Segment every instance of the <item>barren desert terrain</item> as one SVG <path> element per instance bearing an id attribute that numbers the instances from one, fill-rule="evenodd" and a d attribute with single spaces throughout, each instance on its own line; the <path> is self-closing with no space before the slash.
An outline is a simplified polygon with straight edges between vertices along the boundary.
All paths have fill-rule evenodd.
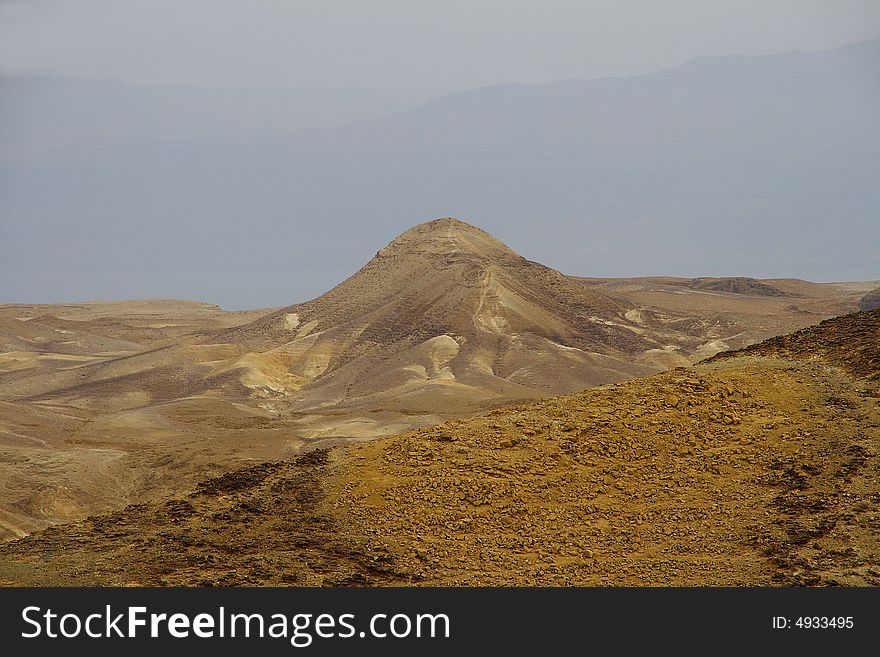
<path id="1" fill-rule="evenodd" d="M 46 530 L 0 548 L 0 580 L 6 584 L 193 585 L 875 585 L 880 584 L 880 555 L 876 539 L 880 523 L 880 408 L 880 310 L 839 317 L 811 328 L 690 367 L 517 406 L 369 442 L 313 451 L 295 459 L 261 464 L 200 483 L 193 491 Z"/>
<path id="2" fill-rule="evenodd" d="M 642 278 L 638 279 L 573 278 L 522 257 L 482 230 L 448 217 L 418 225 L 399 236 L 350 278 L 315 300 L 278 309 L 230 312 L 209 304 L 168 300 L 0 306 L 0 540 L 13 540 L 59 522 L 73 521 L 192 489 L 201 481 L 253 464 L 288 459 L 314 449 L 396 435 L 601 385 L 594 395 L 626 380 L 649 376 L 857 310 L 879 282 L 820 284 L 796 280 Z"/>

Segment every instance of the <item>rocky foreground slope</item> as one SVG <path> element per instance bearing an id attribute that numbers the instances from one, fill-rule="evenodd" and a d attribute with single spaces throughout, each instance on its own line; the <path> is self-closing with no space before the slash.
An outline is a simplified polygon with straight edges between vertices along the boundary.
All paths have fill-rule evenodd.
<path id="1" fill-rule="evenodd" d="M 863 311 L 868 311 L 880 308 L 880 288 L 876 288 L 863 296 L 859 302 L 859 309 Z"/>
<path id="2" fill-rule="evenodd" d="M 876 382 L 880 380 L 880 309 L 827 319 L 815 326 L 808 327 L 787 335 L 777 336 L 755 345 L 748 346 L 737 351 L 718 354 L 710 360 L 718 361 L 749 355 L 756 355 L 825 362 L 831 363 L 844 369 L 856 377 Z"/>
<path id="3" fill-rule="evenodd" d="M 876 374 L 880 310 L 843 317 L 787 338 L 783 349 L 767 344 L 705 364 L 491 413 L 354 446 L 312 452 L 296 460 L 267 463 L 204 482 L 192 493 L 49 529 L 0 547 L 0 581 L 7 584 L 262 585 L 510 585 L 709 584 L 880 585 L 880 414 Z M 853 352 L 834 346 L 852 340 Z"/>
<path id="4" fill-rule="evenodd" d="M 276 309 L 228 312 L 209 304 L 163 300 L 45 305 L 0 305 L 0 541 L 11 540 L 56 523 L 80 519 L 191 488 L 198 482 L 258 462 L 282 459 L 312 448 L 394 435 L 510 405 L 659 372 L 855 310 L 859 299 L 879 282 L 820 284 L 781 279 L 576 279 L 524 258 L 484 231 L 452 218 L 422 223 L 402 233 L 346 281 L 312 301 Z"/>

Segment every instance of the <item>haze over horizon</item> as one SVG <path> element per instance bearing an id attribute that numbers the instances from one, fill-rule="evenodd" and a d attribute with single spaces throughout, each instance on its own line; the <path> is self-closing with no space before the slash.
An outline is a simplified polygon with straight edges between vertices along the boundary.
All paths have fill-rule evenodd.
<path id="1" fill-rule="evenodd" d="M 360 268 L 377 249 L 415 223 L 453 215 L 488 231 L 527 257 L 580 277 L 641 275 L 797 277 L 819 281 L 880 279 L 874 244 L 880 242 L 880 39 L 880 6 L 872 2 L 795 2 L 648 3 L 512 3 L 502 15 L 489 3 L 383 3 L 384 11 L 354 3 L 124 2 L 0 2 L 0 301 L 29 303 L 155 297 L 190 298 L 237 308 L 286 305 L 316 297 Z"/>
<path id="2" fill-rule="evenodd" d="M 702 56 L 763 55 L 793 50 L 826 50 L 880 37 L 880 6 L 871 0 L 719 0 L 695 3 L 689 0 L 671 0 L 660 5 L 649 0 L 533 3 L 528 0 L 510 0 L 500 12 L 496 2 L 479 1 L 381 0 L 369 4 L 350 0 L 332 2 L 268 0 L 256 3 L 233 0 L 80 0 L 76 2 L 3 0 L 0 6 L 0 74 L 117 79 L 132 85 L 289 88 L 317 86 L 387 86 L 428 88 L 435 95 L 507 82 L 533 83 L 652 73 Z"/>

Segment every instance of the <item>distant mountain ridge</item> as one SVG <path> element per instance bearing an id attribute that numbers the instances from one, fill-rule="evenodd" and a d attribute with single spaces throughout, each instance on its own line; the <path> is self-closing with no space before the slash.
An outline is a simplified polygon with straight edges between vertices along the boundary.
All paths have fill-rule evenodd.
<path id="1" fill-rule="evenodd" d="M 439 98 L 402 113 L 295 134 L 271 133 L 276 119 L 265 120 L 262 138 L 236 139 L 217 122 L 223 112 L 175 118 L 192 127 L 166 135 L 176 140 L 119 140 L 113 147 L 75 146 L 0 165 L 0 205 L 5 243 L 22 245 L 3 255 L 19 279 L 0 278 L 0 298 L 45 301 L 47 258 L 51 258 L 55 295 L 78 299 L 86 267 L 92 298 L 177 295 L 215 301 L 226 307 L 273 306 L 318 295 L 354 269 L 366 244 L 371 250 L 409 226 L 413 217 L 466 216 L 534 259 L 567 273 L 618 277 L 656 274 L 729 276 L 745 272 L 757 278 L 795 277 L 821 281 L 877 279 L 875 244 L 880 243 L 880 120 L 880 40 L 824 52 L 704 59 L 646 76 L 489 87 Z M 41 132 L 63 126 L 54 110 L 27 116 Z M 0 130 L 15 140 L 22 124 L 8 120 Z M 119 267 L 121 262 L 150 268 L 149 291 L 137 266 Z M 229 278 L 226 263 L 239 262 L 242 275 Z M 318 258 L 311 244 L 335 245 Z M 154 131 L 163 123 L 144 123 Z"/>

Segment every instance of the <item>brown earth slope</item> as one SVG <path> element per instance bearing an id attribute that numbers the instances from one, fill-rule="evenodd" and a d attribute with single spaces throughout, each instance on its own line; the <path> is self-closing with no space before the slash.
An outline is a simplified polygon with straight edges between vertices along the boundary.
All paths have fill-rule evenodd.
<path id="1" fill-rule="evenodd" d="M 754 355 L 822 361 L 839 366 L 857 377 L 873 381 L 880 381 L 880 308 L 825 320 L 816 326 L 809 327 L 787 335 L 778 336 L 736 351 L 719 354 L 709 360 L 716 361 L 748 355 Z"/>
<path id="2" fill-rule="evenodd" d="M 393 435 L 519 403 L 690 364 L 724 349 L 738 347 L 856 309 L 859 298 L 878 282 L 830 284 L 781 279 L 575 279 L 525 259 L 479 228 L 448 218 L 423 223 L 401 234 L 349 279 L 316 300 L 276 310 L 227 312 L 211 304 L 165 300 L 0 306 L 0 541 L 16 538 L 40 528 L 189 488 L 202 479 L 261 461 L 282 459 L 311 448 Z"/>
<path id="3" fill-rule="evenodd" d="M 720 352 L 733 350 L 812 325 L 823 319 L 856 311 L 860 300 L 866 291 L 876 287 L 877 281 L 854 283 L 814 283 L 798 279 L 704 278 L 645 277 L 624 279 L 578 278 L 579 283 L 638 308 L 628 315 L 658 341 L 665 341 L 671 356 L 677 356 L 683 364 L 699 361 Z"/>
<path id="4" fill-rule="evenodd" d="M 220 426 L 210 433 L 191 431 L 194 404 L 205 415 L 214 414 L 213 424 L 240 425 L 249 414 L 216 400 L 181 401 L 172 410 L 166 402 L 195 394 L 191 369 L 196 347 L 177 347 L 195 332 L 227 328 L 265 314 L 269 310 L 229 312 L 211 304 L 171 300 L 152 300 L 44 305 L 0 305 L 0 541 L 13 539 L 45 526 L 116 508 L 143 496 L 168 494 L 183 482 L 193 482 L 256 458 L 277 458 L 280 452 L 263 449 L 264 439 L 257 430 L 251 455 L 233 454 L 240 437 Z"/>
<path id="5" fill-rule="evenodd" d="M 10 584 L 245 584 L 499 585 L 711 584 L 880 585 L 880 420 L 875 379 L 879 312 L 844 317 L 789 339 L 784 353 L 771 347 L 620 384 L 614 384 L 362 444 L 315 452 L 297 460 L 260 465 L 205 482 L 193 493 L 46 530 L 0 548 L 0 580 Z M 833 346 L 848 336 L 858 348 L 852 358 Z"/>
<path id="6" fill-rule="evenodd" d="M 868 311 L 880 308 L 880 288 L 877 288 L 864 295 L 859 302 L 859 309 L 863 311 Z"/>
<path id="7" fill-rule="evenodd" d="M 74 519 L 189 486 L 206 477 L 258 461 L 283 458 L 319 440 L 326 444 L 394 434 L 518 401 L 657 371 L 664 365 L 640 356 L 655 344 L 622 316 L 629 306 L 584 288 L 549 268 L 527 261 L 481 230 L 450 218 L 421 224 L 399 236 L 353 277 L 314 301 L 274 311 L 228 313 L 210 304 L 171 301 L 101 302 L 49 306 L 11 305 L 0 307 L 0 541 L 15 538 L 51 523 Z"/>
<path id="8" fill-rule="evenodd" d="M 316 300 L 282 309 L 255 321 L 211 336 L 211 342 L 247 345 L 248 353 L 227 367 L 247 386 L 271 400 L 267 404 L 283 412 L 332 407 L 340 411 L 366 406 L 427 418 L 454 406 L 476 409 L 511 400 L 535 398 L 659 371 L 664 364 L 644 355 L 660 345 L 624 315 L 634 306 L 581 286 L 552 269 L 523 258 L 483 230 L 455 219 L 445 218 L 423 223 L 401 234 L 351 277 Z M 303 429 L 322 436 L 320 427 L 303 422 Z M 356 418 L 369 428 L 369 416 Z"/>
<path id="9" fill-rule="evenodd" d="M 727 278 L 698 278 L 676 283 L 692 289 L 698 290 L 735 293 L 744 295 L 777 297 L 788 296 L 784 291 L 777 287 L 749 277 L 731 277 Z"/>

